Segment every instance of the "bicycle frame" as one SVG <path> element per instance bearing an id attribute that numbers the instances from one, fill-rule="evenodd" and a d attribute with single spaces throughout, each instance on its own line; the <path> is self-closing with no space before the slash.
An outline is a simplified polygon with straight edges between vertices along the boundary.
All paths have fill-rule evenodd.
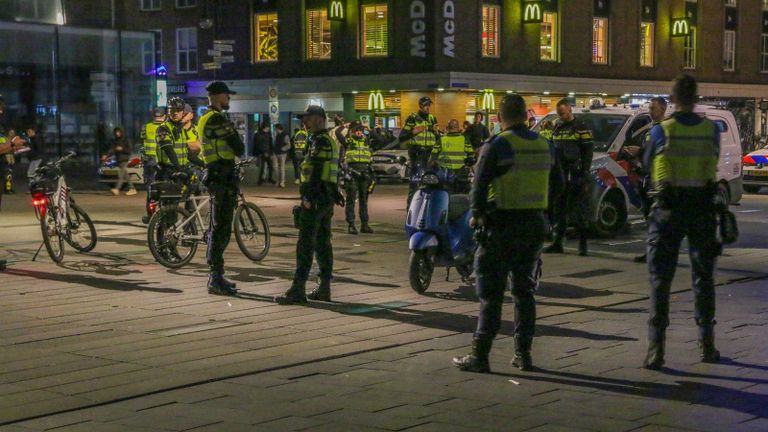
<path id="1" fill-rule="evenodd" d="M 191 202 L 194 206 L 194 210 L 190 216 L 184 220 L 179 222 L 175 223 L 173 227 L 174 231 L 182 230 L 182 233 L 184 227 L 193 220 L 196 219 L 200 226 L 206 230 L 202 215 L 200 211 L 203 207 L 209 204 L 210 200 L 210 196 L 190 196 L 187 200 L 187 202 Z M 201 233 L 201 236 L 196 240 L 202 241 L 204 237 Z"/>

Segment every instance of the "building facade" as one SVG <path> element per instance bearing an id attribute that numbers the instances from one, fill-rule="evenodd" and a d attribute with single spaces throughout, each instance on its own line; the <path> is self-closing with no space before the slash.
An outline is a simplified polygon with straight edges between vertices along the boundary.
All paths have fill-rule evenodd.
<path id="1" fill-rule="evenodd" d="M 415 107 L 415 101 L 424 93 L 433 97 L 437 118 L 444 124 L 451 118 L 462 120 L 477 110 L 489 110 L 508 91 L 523 94 L 538 115 L 547 112 L 560 97 L 570 97 L 576 105 L 587 105 L 596 98 L 610 104 L 641 102 L 650 95 L 669 93 L 670 82 L 678 73 L 689 72 L 700 80 L 700 93 L 708 100 L 752 112 L 750 119 L 755 119 L 755 101 L 768 96 L 768 0 L 293 0 L 126 0 L 120 23 L 128 29 L 156 30 L 161 47 L 157 60 L 169 70 L 169 93 L 177 93 L 199 106 L 205 103 L 204 83 L 214 78 L 227 80 L 238 92 L 231 109 L 249 131 L 275 108 L 278 114 L 271 119 L 287 123 L 309 103 L 319 103 L 331 111 L 396 128 Z M 269 89 L 277 89 L 277 98 L 268 97 Z"/>

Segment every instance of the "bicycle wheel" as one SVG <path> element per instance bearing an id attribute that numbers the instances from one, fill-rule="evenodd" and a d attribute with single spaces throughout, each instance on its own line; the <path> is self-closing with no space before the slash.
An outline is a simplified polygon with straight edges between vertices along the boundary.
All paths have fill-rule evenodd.
<path id="1" fill-rule="evenodd" d="M 41 214 L 40 223 L 44 244 L 49 255 L 54 262 L 61 263 L 64 255 L 64 244 L 62 240 L 62 231 L 57 222 L 56 217 L 56 209 L 53 207 L 45 207 Z"/>
<path id="2" fill-rule="evenodd" d="M 95 227 L 90 218 L 81 207 L 71 201 L 69 204 L 69 208 L 66 216 L 67 222 L 65 233 L 64 240 L 75 249 L 80 252 L 89 252 L 95 248 L 97 241 L 97 235 Z"/>
<path id="3" fill-rule="evenodd" d="M 168 268 L 179 268 L 189 263 L 194 256 L 198 247 L 197 228 L 195 220 L 190 220 L 182 227 L 176 227 L 177 222 L 189 219 L 189 212 L 179 207 L 167 207 L 153 214 L 149 222 L 148 231 L 148 242 L 150 250 L 157 262 Z"/>
<path id="4" fill-rule="evenodd" d="M 234 228 L 236 241 L 243 254 L 253 261 L 262 261 L 267 254 L 270 246 L 270 232 L 268 223 L 266 217 L 260 208 L 254 204 L 249 202 L 244 202 L 238 206 L 235 213 Z"/>

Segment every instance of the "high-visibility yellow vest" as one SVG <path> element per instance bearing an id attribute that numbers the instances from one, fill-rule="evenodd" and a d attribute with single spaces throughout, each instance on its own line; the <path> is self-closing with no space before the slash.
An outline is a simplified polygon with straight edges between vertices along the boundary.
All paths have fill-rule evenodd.
<path id="1" fill-rule="evenodd" d="M 661 123 L 666 139 L 666 144 L 654 157 L 652 167 L 652 180 L 655 187 L 666 185 L 674 187 L 703 187 L 710 183 L 716 182 L 716 178 L 718 159 L 714 145 L 714 138 L 717 127 L 714 122 L 704 118 L 698 125 L 689 126 L 678 122 L 674 117 Z"/>
<path id="2" fill-rule="evenodd" d="M 370 148 L 365 138 L 359 139 L 351 135 L 347 140 L 347 149 L 345 155 L 346 163 L 370 163 L 372 155 Z"/>
<path id="3" fill-rule="evenodd" d="M 173 143 L 173 149 L 180 166 L 187 166 L 189 163 L 187 141 L 183 130 L 178 137 L 174 135 L 175 131 L 175 125 L 171 122 L 167 122 L 163 124 L 170 132 L 170 137 Z M 172 165 L 163 151 L 158 148 L 157 159 L 159 165 L 165 165 L 169 166 Z"/>
<path id="4" fill-rule="evenodd" d="M 552 130 L 550 129 L 544 129 L 539 131 L 539 135 L 544 138 L 548 140 L 552 140 L 553 136 Z"/>
<path id="5" fill-rule="evenodd" d="M 407 143 L 410 146 L 423 148 L 432 150 L 437 141 L 437 137 L 432 129 L 437 122 L 435 117 L 430 114 L 426 120 L 417 113 L 413 113 L 409 118 L 403 128 L 406 131 L 411 131 L 412 128 L 420 126 L 424 127 L 424 131 L 412 137 Z M 413 118 L 413 124 L 409 121 Z"/>
<path id="6" fill-rule="evenodd" d="M 149 123 L 145 124 L 142 132 L 142 138 L 144 150 L 144 155 L 148 158 L 152 159 L 156 159 L 157 157 L 156 132 L 159 126 L 163 124 L 162 122 L 156 122 L 154 121 Z"/>
<path id="7" fill-rule="evenodd" d="M 235 160 L 235 153 L 226 140 L 227 137 L 236 132 L 232 123 L 222 114 L 218 111 L 211 109 L 199 119 L 197 127 L 202 139 L 202 157 L 206 165 L 219 160 Z"/>
<path id="8" fill-rule="evenodd" d="M 511 148 L 514 155 L 514 162 L 505 174 L 494 179 L 489 189 L 489 201 L 493 201 L 497 209 L 506 210 L 530 209 L 545 210 L 548 205 L 549 173 L 552 163 L 549 144 L 545 138 L 538 136 L 534 139 L 525 139 L 510 131 L 505 131 L 499 135 Z M 501 161 L 502 165 L 508 161 Z"/>
<path id="9" fill-rule="evenodd" d="M 335 141 L 330 136 L 327 131 L 323 131 L 317 135 L 311 136 L 309 142 L 309 147 L 310 155 L 302 162 L 300 178 L 301 183 L 308 183 L 311 178 L 317 162 L 322 162 L 321 181 L 330 183 L 337 184 L 338 180 L 339 149 Z M 321 139 L 326 139 L 330 146 L 322 148 L 313 156 L 313 143 Z"/>
<path id="10" fill-rule="evenodd" d="M 306 149 L 307 145 L 307 140 L 309 135 L 306 130 L 299 130 L 293 137 L 295 149 L 303 153 Z"/>
<path id="11" fill-rule="evenodd" d="M 465 165 L 465 159 L 474 153 L 470 142 L 462 135 L 457 133 L 455 134 L 449 134 L 442 137 L 439 146 L 434 146 L 433 153 L 438 154 L 438 163 L 441 168 L 445 168 L 455 170 L 462 169 Z"/>

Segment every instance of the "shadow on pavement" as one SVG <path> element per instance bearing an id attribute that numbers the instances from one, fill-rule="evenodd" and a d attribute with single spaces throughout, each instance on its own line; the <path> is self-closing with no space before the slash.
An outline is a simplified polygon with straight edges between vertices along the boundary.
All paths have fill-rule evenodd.
<path id="1" fill-rule="evenodd" d="M 271 267 L 272 268 L 262 267 L 233 267 L 227 266 L 228 278 L 230 273 L 232 274 L 231 279 L 240 282 L 248 283 L 251 282 L 263 282 L 276 279 L 281 279 L 287 281 L 286 289 L 294 277 L 295 269 L 291 268 L 286 268 L 282 269 Z M 396 284 L 363 281 L 336 274 L 333 278 L 334 283 L 341 283 L 381 288 L 399 288 L 400 286 Z"/>
<path id="2" fill-rule="evenodd" d="M 83 285 L 101 289 L 119 291 L 146 291 L 160 293 L 182 293 L 182 290 L 170 288 L 157 288 L 144 285 L 140 282 L 136 281 L 129 281 L 114 279 L 104 279 L 88 275 L 71 275 L 37 271 L 26 270 L 8 269 L 5 273 L 18 276 L 29 277 L 40 280 L 45 280 Z"/>

